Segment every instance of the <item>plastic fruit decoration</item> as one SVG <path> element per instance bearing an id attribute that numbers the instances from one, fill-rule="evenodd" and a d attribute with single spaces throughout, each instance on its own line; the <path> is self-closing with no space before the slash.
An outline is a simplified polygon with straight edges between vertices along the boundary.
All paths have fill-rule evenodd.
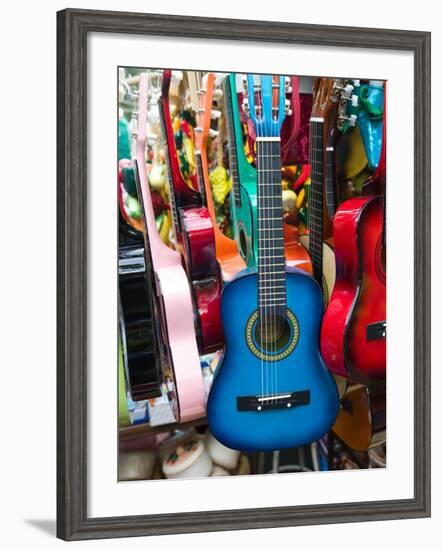
<path id="1" fill-rule="evenodd" d="M 155 190 L 159 191 L 163 189 L 165 185 L 166 181 L 165 165 L 160 161 L 159 155 L 159 151 L 157 146 L 155 146 L 154 151 L 152 165 L 151 169 L 148 176 L 150 186 Z"/>
<path id="2" fill-rule="evenodd" d="M 286 213 L 295 213 L 296 209 L 296 202 L 297 196 L 295 192 L 290 189 L 286 189 L 282 191 L 283 203 L 283 212 Z"/>
<path id="3" fill-rule="evenodd" d="M 209 178 L 215 203 L 219 205 L 223 204 L 227 196 L 231 189 L 232 185 L 232 180 L 228 178 L 227 171 L 223 166 L 217 166 L 210 174 Z"/>

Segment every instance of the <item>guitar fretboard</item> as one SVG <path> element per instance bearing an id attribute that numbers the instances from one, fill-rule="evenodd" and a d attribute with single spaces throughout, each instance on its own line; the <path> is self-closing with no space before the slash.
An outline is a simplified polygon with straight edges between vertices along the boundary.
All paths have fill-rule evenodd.
<path id="1" fill-rule="evenodd" d="M 310 124 L 310 149 L 311 181 L 309 199 L 309 250 L 313 267 L 313 275 L 317 282 L 322 286 L 323 238 L 323 178 L 324 174 L 323 170 L 324 160 L 324 142 L 323 138 L 324 124 L 323 120 L 317 119 L 311 119 Z"/>
<path id="2" fill-rule="evenodd" d="M 197 175 L 197 179 L 199 191 L 201 196 L 202 204 L 207 207 L 207 200 L 204 181 L 204 174 L 202 164 L 202 157 L 200 151 L 195 151 L 195 159 Z"/>
<path id="3" fill-rule="evenodd" d="M 169 187 L 169 197 L 175 237 L 178 237 L 181 233 L 181 226 L 176 203 L 176 199 L 173 181 L 173 174 L 169 150 L 169 145 L 167 141 L 167 134 L 165 114 L 163 103 L 161 100 L 159 104 L 160 122 L 163 138 L 165 142 L 164 148 L 167 168 Z"/>
<path id="4" fill-rule="evenodd" d="M 270 141 L 260 140 L 257 143 L 258 208 L 258 281 L 259 285 L 258 296 L 259 311 L 262 319 L 269 315 L 279 315 L 285 318 L 286 312 L 286 290 L 282 200 L 280 146 L 280 142 L 275 140 Z"/>
<path id="5" fill-rule="evenodd" d="M 240 208 L 241 202 L 240 185 L 238 173 L 238 164 L 236 147 L 235 134 L 233 111 L 232 101 L 237 100 L 237 98 L 232 96 L 232 90 L 229 75 L 225 79 L 223 84 L 225 101 L 225 113 L 227 130 L 230 174 L 232 178 L 232 195 L 236 205 Z"/>
<path id="6" fill-rule="evenodd" d="M 334 186 L 335 157 L 335 147 L 331 145 L 327 146 L 326 153 L 326 176 L 325 180 L 326 196 L 326 201 L 329 218 L 333 218 L 336 210 L 336 200 Z"/>

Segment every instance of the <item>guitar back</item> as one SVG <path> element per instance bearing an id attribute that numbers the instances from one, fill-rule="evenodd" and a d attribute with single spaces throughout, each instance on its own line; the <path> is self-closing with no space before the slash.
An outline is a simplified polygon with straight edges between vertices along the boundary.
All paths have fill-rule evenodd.
<path id="1" fill-rule="evenodd" d="M 328 306 L 324 316 L 321 332 L 321 351 L 328 368 L 338 375 L 349 377 L 357 382 L 366 383 L 384 378 L 386 366 L 386 292 L 385 265 L 385 249 L 383 241 L 383 199 L 379 197 L 355 197 L 344 202 L 339 208 L 334 219 L 334 231 L 337 277 L 335 286 Z"/>

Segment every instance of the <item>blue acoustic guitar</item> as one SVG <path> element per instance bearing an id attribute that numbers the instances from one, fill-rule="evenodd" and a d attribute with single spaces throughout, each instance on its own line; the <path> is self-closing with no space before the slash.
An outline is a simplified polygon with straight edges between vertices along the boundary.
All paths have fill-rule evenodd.
<path id="1" fill-rule="evenodd" d="M 225 103 L 225 112 L 227 131 L 230 172 L 232 179 L 232 190 L 230 200 L 232 219 L 232 227 L 239 251 L 249 267 L 256 267 L 257 255 L 257 182 L 256 169 L 247 160 L 244 150 L 242 131 L 236 86 L 236 75 L 232 73 L 225 77 L 223 84 L 223 92 Z"/>
<path id="2" fill-rule="evenodd" d="M 284 253 L 280 160 L 280 130 L 287 107 L 284 95 L 285 77 L 248 75 L 247 80 L 249 113 L 256 129 L 258 189 L 258 267 L 241 272 L 223 289 L 221 311 L 226 343 L 222 359 L 216 370 L 207 405 L 208 422 L 213 435 L 227 447 L 248 451 L 269 451 L 304 445 L 318 439 L 331 429 L 339 410 L 338 393 L 332 377 L 323 363 L 318 347 L 323 305 L 322 291 L 316 281 L 308 273 L 285 266 Z"/>

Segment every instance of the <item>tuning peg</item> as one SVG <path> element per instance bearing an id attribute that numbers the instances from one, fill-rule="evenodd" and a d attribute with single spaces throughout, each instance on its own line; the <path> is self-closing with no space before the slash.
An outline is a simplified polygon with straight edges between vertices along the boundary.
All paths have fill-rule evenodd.
<path id="1" fill-rule="evenodd" d="M 210 128 L 209 131 L 209 137 L 214 138 L 216 138 L 219 134 L 219 132 Z"/>
<path id="2" fill-rule="evenodd" d="M 357 95 L 353 94 L 350 99 L 351 99 L 351 103 L 353 107 L 358 107 L 359 101 L 359 99 Z"/>
<path id="3" fill-rule="evenodd" d="M 293 112 L 291 108 L 291 104 L 290 101 L 286 99 L 285 102 L 285 111 L 286 115 L 290 116 L 294 113 Z"/>
<path id="4" fill-rule="evenodd" d="M 183 77 L 183 72 L 179 70 L 173 70 L 172 73 L 172 80 L 175 85 L 177 85 L 182 81 Z"/>
<path id="5" fill-rule="evenodd" d="M 356 124 L 357 116 L 354 114 L 353 114 L 348 117 L 345 117 L 346 120 L 348 120 L 349 126 L 354 127 Z"/>
<path id="6" fill-rule="evenodd" d="M 350 98 L 352 94 L 354 87 L 352 84 L 348 84 L 344 86 L 343 90 L 343 94 L 345 98 Z"/>
<path id="7" fill-rule="evenodd" d="M 216 120 L 220 118 L 222 114 L 221 111 L 217 110 L 211 110 L 211 118 L 214 120 Z"/>
<path id="8" fill-rule="evenodd" d="M 360 87 L 360 80 L 358 79 L 353 79 L 353 83 L 354 87 Z"/>
<path id="9" fill-rule="evenodd" d="M 243 98 L 242 107 L 245 113 L 248 114 L 250 112 L 249 107 L 249 103 L 248 98 Z"/>

